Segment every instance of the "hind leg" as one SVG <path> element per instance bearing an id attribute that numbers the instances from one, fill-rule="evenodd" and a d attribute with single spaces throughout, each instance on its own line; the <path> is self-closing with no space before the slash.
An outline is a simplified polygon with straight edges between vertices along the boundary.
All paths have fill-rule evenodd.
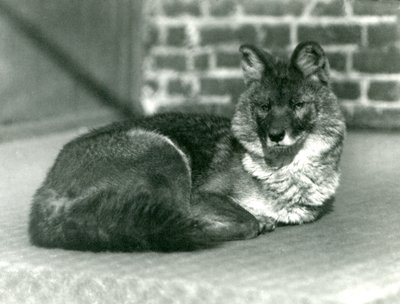
<path id="1" fill-rule="evenodd" d="M 270 222 L 266 219 L 260 221 L 257 219 L 250 213 L 239 205 L 234 202 L 226 196 L 210 193 L 201 192 L 192 194 L 191 207 L 192 214 L 203 222 L 205 222 L 205 232 L 216 241 L 225 241 L 245 239 L 250 239 L 255 237 L 264 232 L 274 230 L 274 223 Z"/>

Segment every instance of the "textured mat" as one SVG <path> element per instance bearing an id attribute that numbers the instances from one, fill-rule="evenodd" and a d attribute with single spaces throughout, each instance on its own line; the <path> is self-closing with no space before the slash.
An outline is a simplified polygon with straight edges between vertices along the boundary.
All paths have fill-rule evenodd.
<path id="1" fill-rule="evenodd" d="M 400 303 L 400 134 L 350 133 L 347 138 L 342 165 L 342 180 L 332 212 L 313 224 L 281 227 L 274 232 L 249 241 L 231 242 L 214 249 L 191 253 L 164 254 L 152 253 L 93 253 L 35 248 L 29 244 L 27 236 L 27 218 L 32 194 L 39 185 L 62 145 L 78 133 L 70 132 L 46 137 L 0 144 L 0 303 L 284 303 Z"/>

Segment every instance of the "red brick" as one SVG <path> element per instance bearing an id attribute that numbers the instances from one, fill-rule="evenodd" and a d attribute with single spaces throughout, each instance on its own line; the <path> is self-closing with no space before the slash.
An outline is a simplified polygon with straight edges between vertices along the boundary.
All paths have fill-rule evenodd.
<path id="1" fill-rule="evenodd" d="M 240 57 L 239 52 L 234 53 L 226 52 L 220 52 L 216 54 L 217 62 L 217 66 L 220 67 L 234 67 L 239 68 L 240 64 Z"/>
<path id="2" fill-rule="evenodd" d="M 395 24 L 388 24 L 372 25 L 368 27 L 368 45 L 373 47 L 377 47 L 393 44 L 397 41 L 399 37 L 398 34 L 397 24 L 393 23 Z"/>
<path id="3" fill-rule="evenodd" d="M 344 14 L 344 0 L 333 0 L 329 2 L 321 2 L 317 3 L 312 12 L 312 15 L 319 16 L 343 16 Z"/>
<path id="4" fill-rule="evenodd" d="M 245 43 L 250 44 L 256 44 L 257 42 L 257 32 L 254 26 L 250 25 L 243 25 L 235 30 L 235 36 L 238 41 L 243 44 Z"/>
<path id="5" fill-rule="evenodd" d="M 155 58 L 155 63 L 157 68 L 161 69 L 174 70 L 181 71 L 186 69 L 186 57 L 182 55 L 156 55 Z"/>
<path id="6" fill-rule="evenodd" d="M 363 15 L 395 15 L 398 13 L 399 5 L 399 0 L 386 0 L 382 1 L 370 0 L 355 0 L 353 4 L 353 10 L 354 14 Z"/>
<path id="7" fill-rule="evenodd" d="M 351 82 L 333 82 L 332 84 L 332 88 L 334 92 L 339 99 L 358 99 L 360 95 L 360 87 L 359 83 L 350 81 Z"/>
<path id="8" fill-rule="evenodd" d="M 189 1 L 169 0 L 165 1 L 166 0 L 162 1 L 163 7 L 163 9 L 166 15 L 171 16 L 190 15 L 194 16 L 198 16 L 201 14 L 199 4 L 201 2 L 193 0 Z"/>
<path id="9" fill-rule="evenodd" d="M 159 86 L 157 81 L 155 80 L 145 80 L 145 81 L 144 85 L 153 88 L 151 89 L 155 91 L 158 90 Z"/>
<path id="10" fill-rule="evenodd" d="M 144 48 L 147 49 L 148 49 L 159 42 L 159 32 L 157 27 L 153 24 L 152 24 L 146 28 L 144 35 Z"/>
<path id="11" fill-rule="evenodd" d="M 207 54 L 198 54 L 194 56 L 194 65 L 195 69 L 200 70 L 205 70 L 209 68 L 209 55 Z"/>
<path id="12" fill-rule="evenodd" d="M 179 46 L 183 46 L 185 42 L 186 36 L 186 31 L 185 27 L 181 26 L 179 27 L 172 27 L 168 29 L 167 34 L 167 43 L 168 45 Z"/>
<path id="13" fill-rule="evenodd" d="M 205 77 L 200 79 L 201 85 L 201 91 L 203 95 L 228 95 L 232 96 L 232 101 L 236 102 L 239 96 L 244 90 L 244 81 L 240 78 L 225 78 L 225 79 Z"/>
<path id="14" fill-rule="evenodd" d="M 297 16 L 302 14 L 304 7 L 307 2 L 306 0 L 299 0 L 295 1 L 289 0 L 271 0 L 267 1 L 263 0 L 254 0 L 250 1 L 242 1 L 241 3 L 243 7 L 244 11 L 247 15 L 269 15 L 274 16 L 289 15 L 293 15 Z"/>
<path id="15" fill-rule="evenodd" d="M 200 31 L 201 38 L 201 42 L 203 45 L 212 44 L 216 44 L 232 42 L 243 43 L 255 43 L 257 39 L 257 33 L 254 27 L 250 25 L 245 25 L 234 29 L 228 26 L 209 26 L 203 27 Z"/>
<path id="16" fill-rule="evenodd" d="M 235 35 L 233 29 L 229 27 L 224 27 L 206 26 L 208 27 L 204 27 L 200 30 L 201 42 L 203 45 L 208 44 L 212 44 L 228 42 L 235 40 Z"/>
<path id="17" fill-rule="evenodd" d="M 355 70 L 368 73 L 400 73 L 400 50 L 394 47 L 385 50 L 377 49 L 369 49 L 363 50 L 353 55 L 353 66 Z"/>
<path id="18" fill-rule="evenodd" d="M 227 16 L 231 15 L 235 13 L 237 8 L 237 1 L 231 0 L 222 0 L 214 1 L 216 0 L 211 0 L 210 2 L 209 0 L 210 8 L 210 14 L 214 16 Z"/>
<path id="19" fill-rule="evenodd" d="M 266 26 L 262 27 L 262 30 L 264 37 L 261 43 L 263 47 L 271 48 L 280 47 L 284 47 L 290 44 L 290 30 L 288 25 L 279 25 L 277 26 Z"/>
<path id="20" fill-rule="evenodd" d="M 400 82 L 396 81 L 373 81 L 375 82 L 371 82 L 369 87 L 368 94 L 369 99 L 373 100 L 384 101 L 399 101 L 400 99 Z"/>
<path id="21" fill-rule="evenodd" d="M 332 24 L 334 25 L 324 26 L 320 25 L 316 26 L 301 25 L 298 29 L 298 37 L 299 41 L 313 40 L 317 41 L 321 44 L 360 44 L 361 40 L 361 27 L 356 25 L 342 25 Z"/>
<path id="22" fill-rule="evenodd" d="M 329 53 L 327 52 L 326 54 L 328 58 L 331 70 L 341 71 L 344 71 L 346 68 L 346 55 L 342 53 Z"/>
<path id="23" fill-rule="evenodd" d="M 178 79 L 173 79 L 175 80 L 170 80 L 168 83 L 168 93 L 172 95 L 188 95 L 192 91 L 192 87 L 191 83 L 184 82 Z"/>

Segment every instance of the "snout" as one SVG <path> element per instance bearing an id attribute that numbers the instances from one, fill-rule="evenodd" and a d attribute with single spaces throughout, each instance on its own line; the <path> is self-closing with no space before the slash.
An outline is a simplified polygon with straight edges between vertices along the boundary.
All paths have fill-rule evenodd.
<path id="1" fill-rule="evenodd" d="M 277 143 L 281 142 L 284 138 L 286 133 L 285 130 L 274 129 L 269 131 L 268 136 L 271 141 Z"/>
<path id="2" fill-rule="evenodd" d="M 290 131 L 290 130 L 283 129 L 279 128 L 281 129 L 270 129 L 267 133 L 267 146 L 281 148 L 293 146 L 297 141 L 298 138 L 294 137 Z"/>

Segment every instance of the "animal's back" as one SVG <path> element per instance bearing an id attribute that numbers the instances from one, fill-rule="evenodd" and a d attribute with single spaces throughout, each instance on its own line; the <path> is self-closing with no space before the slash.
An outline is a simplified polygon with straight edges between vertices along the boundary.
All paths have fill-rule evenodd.
<path id="1" fill-rule="evenodd" d="M 226 137 L 230 138 L 230 120 L 226 118 L 217 116 L 202 114 L 166 113 L 152 116 L 133 121 L 120 122 L 98 129 L 91 133 L 82 136 L 71 142 L 70 145 L 79 144 L 82 150 L 90 144 L 90 140 L 94 141 L 100 137 L 114 139 L 116 144 L 121 144 L 116 136 L 118 134 L 123 134 L 132 129 L 139 129 L 152 131 L 165 136 L 173 141 L 186 153 L 189 158 L 191 166 L 192 174 L 194 180 L 203 176 L 212 162 L 218 148 L 217 145 L 219 140 Z"/>
<path id="2" fill-rule="evenodd" d="M 222 118 L 203 115 L 165 114 L 139 120 L 119 123 L 98 129 L 77 138 L 64 146 L 41 188 L 35 193 L 30 219 L 29 229 L 31 240 L 34 244 L 46 247 L 62 247 L 72 249 L 103 250 L 139 250 L 143 249 L 162 250 L 191 249 L 204 244 L 202 224 L 191 216 L 189 207 L 192 185 L 192 174 L 196 180 L 205 172 L 212 161 L 216 142 L 229 131 L 229 121 Z"/>
<path id="3" fill-rule="evenodd" d="M 111 248 L 116 249 L 149 249 L 151 241 L 147 239 L 155 236 L 153 231 L 140 231 L 143 222 L 148 221 L 145 226 L 154 221 L 154 226 L 158 221 L 167 222 L 173 219 L 185 228 L 185 220 L 191 188 L 189 161 L 180 149 L 166 137 L 157 133 L 160 129 L 173 132 L 172 116 L 164 116 L 133 122 L 120 123 L 93 131 L 70 142 L 61 151 L 42 186 L 35 195 L 30 220 L 30 234 L 32 242 L 38 245 L 49 247 L 60 246 L 67 248 L 98 250 Z M 156 208 L 157 204 L 162 204 L 163 208 Z M 182 142 L 187 139 L 178 137 Z M 132 225 L 126 222 L 128 217 Z"/>

